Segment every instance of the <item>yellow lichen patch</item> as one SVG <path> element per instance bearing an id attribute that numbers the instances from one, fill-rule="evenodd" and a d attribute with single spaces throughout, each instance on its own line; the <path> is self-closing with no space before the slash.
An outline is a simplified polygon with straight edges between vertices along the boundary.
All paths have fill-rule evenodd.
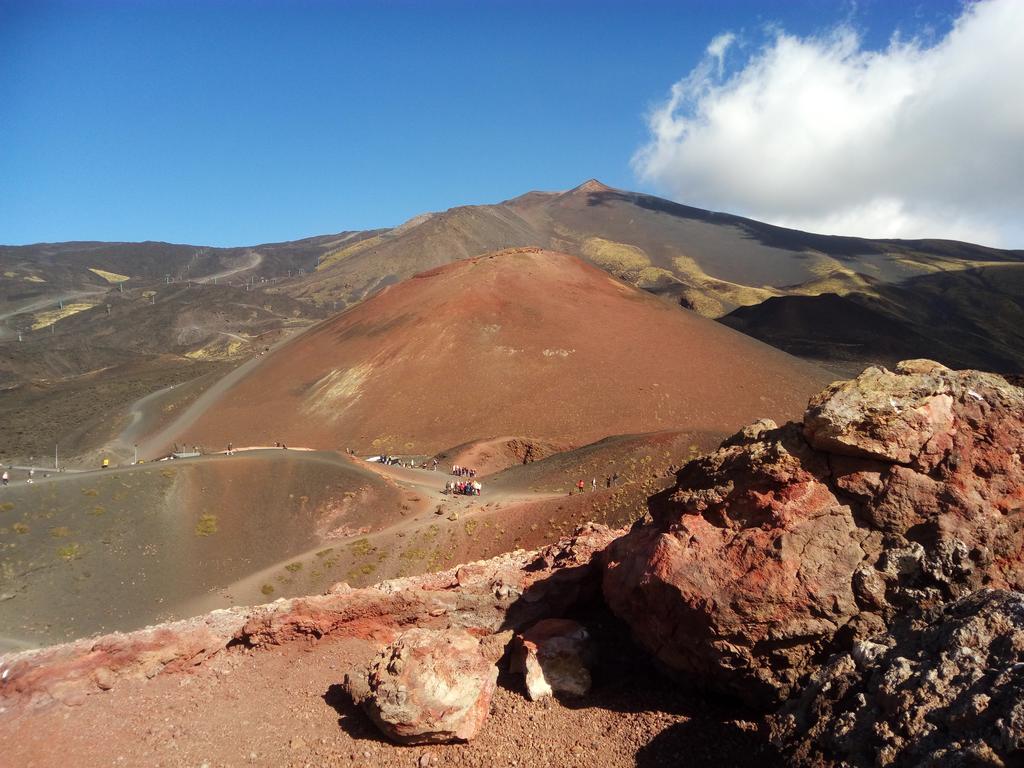
<path id="1" fill-rule="evenodd" d="M 587 237 L 582 244 L 582 250 L 585 256 L 601 267 L 616 274 L 625 274 L 631 272 L 638 272 L 651 266 L 651 261 L 645 252 L 638 247 L 597 237 Z"/>
<path id="2" fill-rule="evenodd" d="M 36 314 L 35 319 L 32 326 L 32 330 L 37 330 L 48 327 L 66 318 L 97 306 L 95 303 L 72 303 L 64 306 L 63 309 L 56 309 Z"/>
<path id="3" fill-rule="evenodd" d="M 129 276 L 119 274 L 96 268 L 89 268 L 90 271 L 107 281 L 108 283 L 115 284 L 130 280 Z"/>
<path id="4" fill-rule="evenodd" d="M 378 235 L 360 241 L 352 245 L 335 250 L 328 253 L 322 258 L 316 270 L 321 270 L 333 264 L 346 259 L 362 251 L 377 245 L 381 242 L 382 237 Z"/>
<path id="5" fill-rule="evenodd" d="M 954 272 L 977 268 L 996 267 L 1022 266 L 1021 262 L 989 261 L 973 260 L 950 257 L 940 258 L 922 254 L 891 252 L 886 254 L 896 263 L 923 273 Z"/>
<path id="6" fill-rule="evenodd" d="M 686 286 L 681 295 L 691 309 L 706 317 L 715 318 L 723 316 L 737 307 L 757 304 L 771 297 L 782 295 L 783 291 L 768 287 L 759 287 L 743 285 L 715 278 L 706 274 L 695 260 L 684 254 L 678 254 L 673 259 L 673 265 L 677 271 L 676 275 Z"/>
<path id="7" fill-rule="evenodd" d="M 316 383 L 307 399 L 306 408 L 307 412 L 320 413 L 335 416 L 352 404 L 361 396 L 363 385 L 374 369 L 373 364 L 365 363 L 346 369 L 335 369 L 323 377 Z"/>
<path id="8" fill-rule="evenodd" d="M 651 287 L 666 280 L 675 281 L 675 276 L 670 271 L 653 265 L 645 252 L 637 246 L 596 237 L 588 237 L 583 240 L 581 247 L 584 255 L 601 268 L 642 288 Z"/>
<path id="9" fill-rule="evenodd" d="M 185 353 L 185 357 L 196 360 L 221 360 L 234 358 L 245 352 L 247 346 L 245 342 L 238 340 L 232 340 L 228 342 L 214 342 L 206 345 L 198 349 Z"/>
<path id="10" fill-rule="evenodd" d="M 862 274 L 853 271 L 847 268 L 839 268 L 819 277 L 790 288 L 789 293 L 793 294 L 811 296 L 832 293 L 839 295 L 844 295 L 855 292 L 873 295 L 878 295 Z"/>

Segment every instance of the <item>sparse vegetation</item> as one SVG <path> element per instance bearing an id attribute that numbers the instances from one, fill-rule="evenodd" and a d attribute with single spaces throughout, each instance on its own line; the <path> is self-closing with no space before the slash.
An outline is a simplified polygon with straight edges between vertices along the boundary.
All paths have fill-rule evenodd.
<path id="1" fill-rule="evenodd" d="M 413 561 L 424 560 L 427 556 L 427 551 L 423 548 L 412 545 L 400 553 L 399 557 L 405 560 L 415 560 Z"/>
<path id="2" fill-rule="evenodd" d="M 353 554 L 357 556 L 366 556 L 373 553 L 376 549 L 369 541 L 367 538 L 362 538 L 353 542 L 349 545 Z"/>
<path id="3" fill-rule="evenodd" d="M 93 303 L 80 302 L 65 304 L 63 308 L 37 313 L 31 328 L 33 330 L 38 330 L 46 328 L 68 317 L 90 309 L 97 305 Z"/>
<path id="4" fill-rule="evenodd" d="M 301 562 L 293 562 L 284 566 L 285 570 L 291 573 L 295 573 L 301 570 L 303 566 Z"/>
<path id="5" fill-rule="evenodd" d="M 0 504 L 0 512 L 7 512 L 13 510 L 16 506 L 11 502 L 4 502 Z"/>
<path id="6" fill-rule="evenodd" d="M 71 532 L 69 528 L 65 526 L 58 526 L 50 529 L 49 533 L 51 537 L 56 538 L 60 538 L 67 537 Z"/>
<path id="7" fill-rule="evenodd" d="M 208 536 L 217 533 L 218 529 L 217 520 L 217 516 L 210 514 L 203 514 L 200 518 L 195 527 L 195 534 L 198 536 Z"/>
<path id="8" fill-rule="evenodd" d="M 105 514 L 106 508 L 100 505 L 96 505 L 86 513 L 92 516 L 99 516 Z"/>
<path id="9" fill-rule="evenodd" d="M 266 596 L 273 594 L 276 588 L 271 584 L 267 583 L 262 585 L 261 589 L 261 593 Z"/>
<path id="10" fill-rule="evenodd" d="M 18 534 L 27 534 L 30 529 L 28 525 L 21 522 L 17 522 L 12 525 L 12 529 Z"/>
<path id="11" fill-rule="evenodd" d="M 89 270 L 109 283 L 115 284 L 130 280 L 129 276 L 124 275 L 97 268 L 89 268 Z"/>
<path id="12" fill-rule="evenodd" d="M 82 490 L 83 495 L 90 497 L 98 497 L 99 493 L 98 489 L 94 488 L 87 488 Z"/>
<path id="13" fill-rule="evenodd" d="M 70 561 L 76 559 L 81 556 L 81 547 L 76 543 L 72 543 L 58 548 L 57 553 L 58 557 L 67 561 Z"/>
<path id="14" fill-rule="evenodd" d="M 315 557 L 321 558 L 325 557 L 330 554 L 334 551 L 334 547 L 329 547 L 315 553 Z"/>

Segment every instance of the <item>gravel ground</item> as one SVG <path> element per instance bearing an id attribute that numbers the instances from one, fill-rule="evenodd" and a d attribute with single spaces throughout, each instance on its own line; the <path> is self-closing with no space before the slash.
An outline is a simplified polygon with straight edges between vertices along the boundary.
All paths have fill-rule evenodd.
<path id="1" fill-rule="evenodd" d="M 760 734 L 758 721 L 738 716 L 735 709 L 688 694 L 651 667 L 627 642 L 605 655 L 605 664 L 596 671 L 592 694 L 577 700 L 529 702 L 520 691 L 520 679 L 503 673 L 492 707 L 492 715 L 480 736 L 470 744 L 402 748 L 384 741 L 368 718 L 350 702 L 340 685 L 346 671 L 358 668 L 373 654 L 373 646 L 357 640 L 340 640 L 256 650 L 234 649 L 187 674 L 163 675 L 148 681 L 127 682 L 74 708 L 61 705 L 0 718 L 0 739 L 4 744 L 3 764 L 22 766 L 158 766 L 360 766 L 364 768 L 443 765 L 488 768 L 495 766 L 606 766 L 756 766 L 766 768 L 782 763 Z"/>

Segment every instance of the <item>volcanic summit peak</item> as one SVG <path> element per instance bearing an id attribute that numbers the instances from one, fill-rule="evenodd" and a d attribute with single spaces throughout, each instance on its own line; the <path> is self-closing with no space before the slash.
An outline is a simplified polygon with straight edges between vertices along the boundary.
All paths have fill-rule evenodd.
<path id="1" fill-rule="evenodd" d="M 615 190 L 596 179 L 592 178 L 568 191 L 568 194 L 583 193 L 587 194 L 613 191 Z"/>

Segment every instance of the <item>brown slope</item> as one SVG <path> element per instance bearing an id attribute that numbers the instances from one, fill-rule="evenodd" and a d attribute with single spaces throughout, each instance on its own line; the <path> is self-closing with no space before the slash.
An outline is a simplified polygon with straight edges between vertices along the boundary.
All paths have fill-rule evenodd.
<path id="1" fill-rule="evenodd" d="M 212 445 L 262 443 L 277 440 L 298 445 L 429 454 L 473 439 L 511 434 L 582 445 L 610 434 L 677 429 L 722 433 L 759 416 L 780 416 L 804 406 L 808 396 L 831 378 L 825 372 L 724 327 L 652 297 L 571 256 L 534 249 L 520 249 L 457 262 L 396 285 L 281 348 L 240 381 L 181 435 L 184 442 Z"/>
<path id="2" fill-rule="evenodd" d="M 969 346 L 978 354 L 963 355 L 963 345 L 948 343 L 947 333 L 934 333 L 934 317 L 945 318 L 949 298 L 928 293 L 931 276 L 967 287 L 957 293 L 956 319 L 971 315 L 973 306 L 987 306 L 988 290 L 970 287 L 972 279 L 957 277 L 974 270 L 1011 268 L 1024 262 L 1024 253 L 943 240 L 879 240 L 815 234 L 782 228 L 733 215 L 703 210 L 651 196 L 612 188 L 592 180 L 566 192 L 531 192 L 495 205 L 467 206 L 421 217 L 375 238 L 372 247 L 364 247 L 285 288 L 297 296 L 349 303 L 422 270 L 465 257 L 514 246 L 539 246 L 576 255 L 635 286 L 672 298 L 706 317 L 721 318 L 743 306 L 759 306 L 776 297 L 815 297 L 830 293 L 886 303 L 907 324 L 898 358 L 925 355 L 956 364 L 1008 370 L 1003 361 L 1024 356 L 1024 346 L 1012 331 L 1008 341 L 1002 340 L 1001 323 L 983 319 Z M 833 347 L 854 370 L 869 364 L 890 364 L 894 359 L 885 341 L 874 332 L 871 314 L 858 313 L 841 323 L 807 324 L 795 330 L 798 337 L 813 337 L 829 361 Z M 801 344 L 777 344 L 775 338 L 754 329 L 753 336 L 817 363 L 822 354 Z M 865 339 L 850 357 L 848 335 Z M 936 342 L 920 350 L 913 339 L 933 336 Z M 1020 294 L 1002 290 L 1011 302 Z M 795 302 L 796 306 L 813 306 L 819 302 Z"/>

